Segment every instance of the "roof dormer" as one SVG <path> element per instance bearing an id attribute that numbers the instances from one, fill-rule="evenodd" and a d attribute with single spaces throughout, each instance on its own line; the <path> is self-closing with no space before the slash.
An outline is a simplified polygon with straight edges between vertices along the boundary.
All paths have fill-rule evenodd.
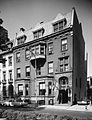
<path id="1" fill-rule="evenodd" d="M 45 30 L 44 29 L 42 24 L 44 23 L 42 22 L 38 23 L 37 24 L 33 30 L 31 31 L 33 31 L 34 39 L 37 39 L 43 36 Z"/>
<path id="2" fill-rule="evenodd" d="M 53 31 L 56 32 L 62 30 L 65 26 L 67 22 L 65 17 L 59 13 L 57 16 L 52 22 L 53 27 Z"/>

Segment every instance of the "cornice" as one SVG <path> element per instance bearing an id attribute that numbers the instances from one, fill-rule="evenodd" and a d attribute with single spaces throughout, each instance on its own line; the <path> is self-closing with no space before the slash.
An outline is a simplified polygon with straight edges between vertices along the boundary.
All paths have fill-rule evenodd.
<path id="1" fill-rule="evenodd" d="M 30 41 L 26 43 L 13 47 L 13 50 L 20 49 L 18 48 L 24 47 L 30 45 L 31 47 L 33 43 L 34 44 L 40 41 L 45 41 L 50 38 L 54 37 L 60 34 L 64 34 L 64 33 L 72 30 L 72 27 L 67 27 L 69 28 L 66 28 L 61 31 L 56 32 L 46 36 L 36 39 L 32 41 Z"/>

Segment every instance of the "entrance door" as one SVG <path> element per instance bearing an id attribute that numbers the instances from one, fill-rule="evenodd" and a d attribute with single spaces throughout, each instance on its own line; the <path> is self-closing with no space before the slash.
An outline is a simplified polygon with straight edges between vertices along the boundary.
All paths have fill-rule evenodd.
<path id="1" fill-rule="evenodd" d="M 68 103 L 68 89 L 64 90 L 59 90 L 59 97 L 60 95 L 59 103 L 65 104 L 63 103 Z"/>
<path id="2" fill-rule="evenodd" d="M 65 103 L 68 103 L 68 91 L 67 87 L 68 83 L 68 78 L 64 76 L 64 77 L 59 78 L 59 92 L 60 100 L 62 100 L 58 102 L 63 104 Z"/>

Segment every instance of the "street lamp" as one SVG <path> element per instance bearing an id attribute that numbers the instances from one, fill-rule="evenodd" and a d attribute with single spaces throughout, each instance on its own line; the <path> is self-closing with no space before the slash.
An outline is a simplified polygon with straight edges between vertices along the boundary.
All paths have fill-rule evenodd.
<path id="1" fill-rule="evenodd" d="M 31 49 L 31 56 L 32 54 L 35 58 L 35 64 L 34 62 L 35 66 L 34 64 L 35 70 L 35 79 L 34 77 L 35 83 L 35 91 L 36 103 L 37 101 L 36 89 L 36 73 L 37 69 L 36 58 L 36 51 L 34 54 Z"/>

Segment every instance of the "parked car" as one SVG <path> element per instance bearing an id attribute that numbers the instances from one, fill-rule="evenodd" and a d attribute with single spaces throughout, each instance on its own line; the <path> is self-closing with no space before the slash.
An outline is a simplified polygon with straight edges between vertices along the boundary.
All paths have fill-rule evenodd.
<path id="1" fill-rule="evenodd" d="M 4 101 L 0 101 L 0 105 L 3 106 L 4 105 Z"/>
<path id="2" fill-rule="evenodd" d="M 18 107 L 23 107 L 28 105 L 29 104 L 20 99 L 18 99 L 13 102 L 13 106 Z"/>
<path id="3" fill-rule="evenodd" d="M 83 100 L 81 101 L 77 101 L 78 105 L 89 105 L 90 103 L 90 101 L 88 100 Z"/>
<path id="4" fill-rule="evenodd" d="M 3 106 L 15 106 L 13 105 L 14 99 L 8 99 L 10 100 L 6 100 L 3 102 Z"/>

